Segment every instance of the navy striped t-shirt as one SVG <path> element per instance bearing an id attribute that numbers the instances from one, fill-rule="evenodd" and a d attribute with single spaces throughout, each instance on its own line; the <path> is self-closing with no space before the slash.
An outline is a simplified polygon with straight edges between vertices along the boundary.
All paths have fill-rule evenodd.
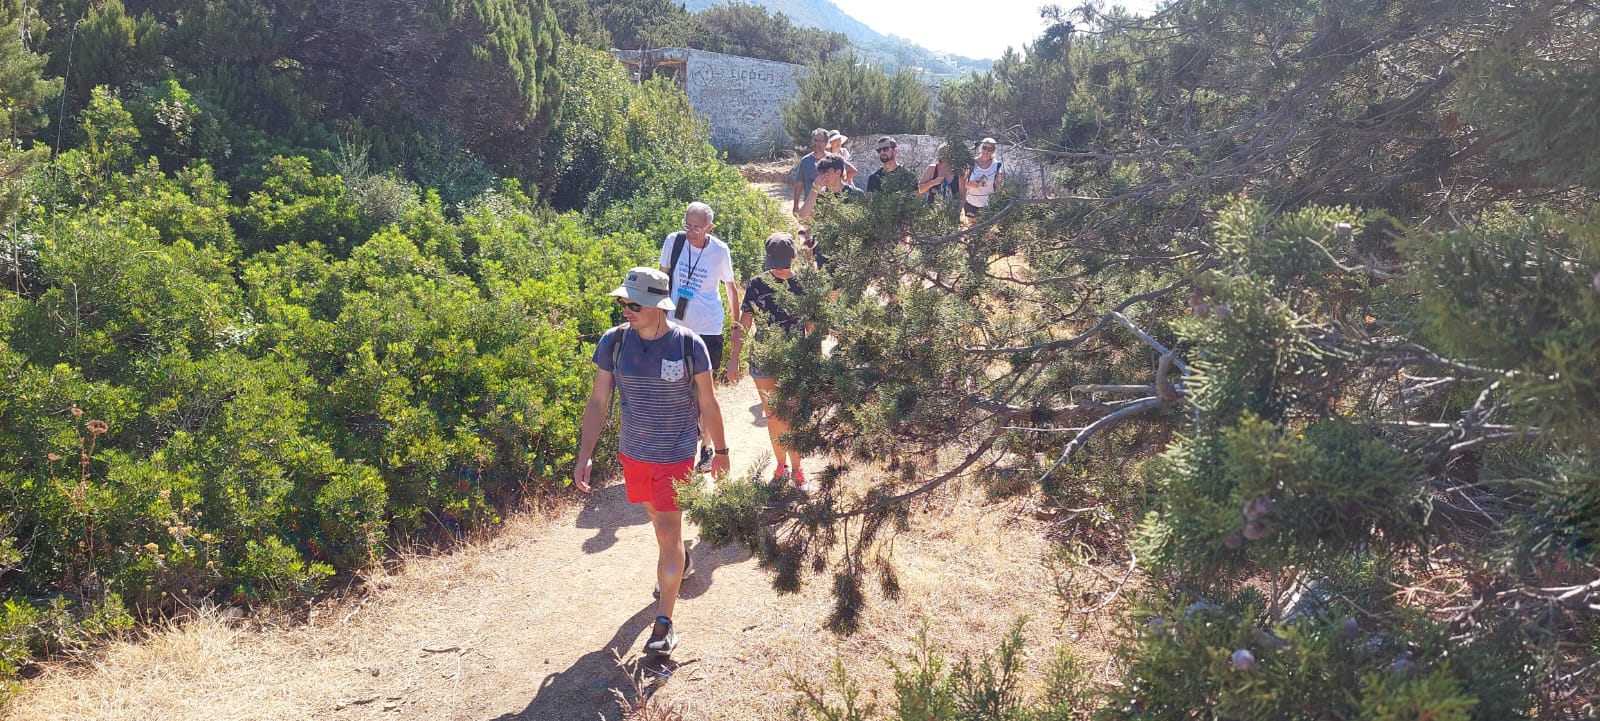
<path id="1" fill-rule="evenodd" d="M 669 322 L 667 331 L 655 339 L 646 342 L 627 323 L 608 330 L 597 344 L 593 359 L 599 369 L 611 372 L 620 396 L 621 429 L 620 451 L 633 460 L 662 464 L 678 463 L 694 457 L 699 433 L 699 408 L 693 380 L 696 370 L 707 371 L 711 366 L 708 350 L 700 336 L 686 328 Z M 623 339 L 619 359 L 620 370 L 613 368 L 612 347 L 619 337 Z M 684 336 L 690 339 L 691 358 L 684 358 Z"/>

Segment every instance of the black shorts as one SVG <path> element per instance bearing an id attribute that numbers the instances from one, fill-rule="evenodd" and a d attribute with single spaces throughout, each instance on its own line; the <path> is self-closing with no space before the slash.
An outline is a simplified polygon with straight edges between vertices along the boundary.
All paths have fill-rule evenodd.
<path id="1" fill-rule="evenodd" d="M 963 199 L 962 204 L 963 210 L 966 216 L 972 218 L 976 218 L 982 209 L 981 207 L 975 206 Z"/>
<path id="2" fill-rule="evenodd" d="M 702 335 L 701 337 L 707 348 L 711 361 L 713 377 L 720 373 L 723 361 L 724 339 L 723 335 L 719 334 L 717 335 Z"/>

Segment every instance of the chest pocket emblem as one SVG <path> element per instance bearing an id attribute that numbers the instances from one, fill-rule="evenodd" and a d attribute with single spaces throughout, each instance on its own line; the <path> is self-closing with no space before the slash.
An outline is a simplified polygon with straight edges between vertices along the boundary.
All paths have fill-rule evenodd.
<path id="1" fill-rule="evenodd" d="M 677 381 L 682 380 L 685 376 L 685 360 L 679 360 L 676 361 L 663 359 L 661 369 L 661 379 L 667 381 Z"/>

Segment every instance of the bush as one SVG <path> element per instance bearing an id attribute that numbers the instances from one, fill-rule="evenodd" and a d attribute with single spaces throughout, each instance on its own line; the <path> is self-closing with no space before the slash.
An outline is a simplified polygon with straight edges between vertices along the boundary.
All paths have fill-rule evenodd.
<path id="1" fill-rule="evenodd" d="M 456 533 L 499 519 L 499 509 L 564 485 L 576 447 L 594 339 L 614 322 L 607 293 L 624 270 L 654 256 L 640 234 L 597 236 L 579 217 L 542 210 L 509 183 L 457 206 L 452 220 L 437 191 L 422 195 L 388 175 L 320 175 L 307 157 L 275 157 L 260 188 L 240 202 L 200 164 L 172 173 L 132 159 L 137 132 L 116 132 L 93 149 L 70 151 L 36 181 L 54 200 L 20 218 L 22 236 L 36 238 L 21 285 L 0 291 L 0 510 L 0 568 L 8 569 L 8 609 L 0 639 L 0 677 L 36 652 L 62 648 L 62 642 L 38 643 L 41 625 L 72 627 L 71 638 L 92 637 L 98 618 L 126 598 L 133 614 L 150 617 L 210 600 L 254 605 L 299 601 L 320 593 L 330 575 L 368 568 L 388 541 Z M 107 128 L 131 128 L 116 99 L 104 94 L 95 112 Z M 64 592 L 74 600 L 51 610 L 26 600 Z M 386 185 L 408 196 L 394 205 L 374 195 Z M 29 554 L 13 553 L 28 538 Z"/>
<path id="2" fill-rule="evenodd" d="M 841 130 L 850 135 L 875 134 L 922 134 L 928 132 L 931 95 L 913 72 L 903 68 L 891 76 L 880 68 L 858 63 L 854 54 L 819 65 L 801 81 L 799 94 L 783 108 L 786 129 L 793 138 L 808 138 L 812 129 L 822 127 Z"/>

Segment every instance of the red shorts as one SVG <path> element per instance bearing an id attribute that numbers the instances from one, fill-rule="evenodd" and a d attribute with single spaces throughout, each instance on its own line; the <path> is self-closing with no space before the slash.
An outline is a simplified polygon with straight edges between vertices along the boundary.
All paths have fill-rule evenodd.
<path id="1" fill-rule="evenodd" d="M 650 502 L 656 511 L 680 511 L 676 503 L 674 483 L 689 478 L 696 458 L 692 457 L 680 462 L 668 464 L 650 463 L 633 459 L 624 454 L 620 454 L 628 501 L 634 503 Z"/>

